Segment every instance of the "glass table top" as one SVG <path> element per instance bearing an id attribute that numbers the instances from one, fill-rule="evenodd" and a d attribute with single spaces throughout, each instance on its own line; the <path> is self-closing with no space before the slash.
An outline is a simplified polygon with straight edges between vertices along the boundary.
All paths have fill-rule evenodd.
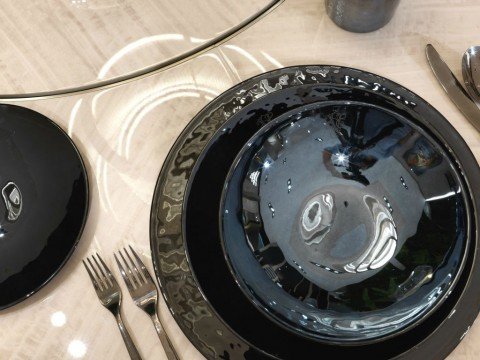
<path id="1" fill-rule="evenodd" d="M 268 4 L 268 0 L 249 0 L 240 2 L 231 0 L 192 1 L 186 0 L 151 1 L 142 0 L 21 0 L 3 3 L 0 15 L 2 30 L 0 34 L 1 78 L 0 93 L 23 93 L 58 90 L 64 88 L 76 87 L 109 79 L 139 70 L 187 52 L 222 34 L 256 13 Z"/>

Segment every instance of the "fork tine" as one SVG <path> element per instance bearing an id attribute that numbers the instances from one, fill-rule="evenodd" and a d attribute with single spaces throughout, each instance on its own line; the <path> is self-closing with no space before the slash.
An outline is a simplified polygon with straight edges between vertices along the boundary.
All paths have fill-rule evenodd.
<path id="1" fill-rule="evenodd" d="M 138 269 L 137 265 L 133 260 L 126 248 L 123 248 L 124 252 L 128 258 L 133 267 L 135 273 L 137 277 L 140 284 L 143 283 L 147 282 L 146 281 L 142 276 L 139 270 Z"/>
<path id="2" fill-rule="evenodd" d="M 108 283 L 107 285 L 99 274 L 96 267 L 91 260 L 92 257 L 94 261 L 96 259 L 92 256 L 91 258 L 87 258 L 87 261 L 94 273 L 97 279 L 97 281 L 100 285 L 101 283 L 101 287 L 104 291 L 107 287 L 108 289 Z"/>
<path id="3" fill-rule="evenodd" d="M 98 252 L 96 255 L 96 258 L 94 254 L 92 257 L 97 266 L 99 271 L 102 275 L 103 276 L 102 279 L 106 286 L 108 288 L 112 286 L 114 285 L 109 281 L 108 282 L 106 274 L 103 268 L 103 265 L 102 267 L 97 259 L 98 258 L 99 258 Z"/>
<path id="4" fill-rule="evenodd" d="M 120 250 L 118 253 L 123 261 L 123 265 L 124 264 L 126 269 L 126 273 L 132 283 L 133 283 L 135 289 L 136 288 L 140 286 L 140 284 L 132 272 L 124 256 Z"/>
<path id="5" fill-rule="evenodd" d="M 101 257 L 100 257 L 97 252 L 97 256 L 104 268 L 106 272 L 106 274 L 112 285 L 112 286 L 115 285 L 116 281 L 107 265 L 106 264 Z"/>
<path id="6" fill-rule="evenodd" d="M 130 280 L 123 266 L 119 260 L 116 254 L 114 252 L 114 257 L 116 261 L 122 277 L 124 280 L 126 284 L 129 291 L 133 291 L 135 288 L 131 281 Z"/>
<path id="7" fill-rule="evenodd" d="M 84 266 L 93 284 L 96 291 L 101 291 L 101 288 L 97 282 L 96 278 L 95 277 L 89 268 L 87 264 L 83 259 L 82 261 Z"/>
<path id="8" fill-rule="evenodd" d="M 148 270 L 137 253 L 134 250 L 130 244 L 129 247 L 132 253 L 136 259 L 138 264 L 139 264 L 142 271 L 143 276 L 144 276 L 146 281 L 152 281 L 153 283 L 153 280 Z"/>
<path id="9" fill-rule="evenodd" d="M 86 257 L 84 264 L 94 284 L 95 290 L 97 290 L 96 282 L 99 282 L 93 274 L 91 270 L 96 274 L 98 278 L 105 282 L 104 289 L 96 291 L 98 297 L 101 304 L 110 312 L 114 315 L 123 339 L 131 359 L 140 360 L 142 359 L 122 319 L 121 310 L 122 294 L 121 290 L 108 267 L 101 257 L 97 254 L 91 256 L 91 259 Z M 102 278 L 98 275 L 100 272 L 104 276 Z M 109 285 L 109 281 L 113 284 Z"/>

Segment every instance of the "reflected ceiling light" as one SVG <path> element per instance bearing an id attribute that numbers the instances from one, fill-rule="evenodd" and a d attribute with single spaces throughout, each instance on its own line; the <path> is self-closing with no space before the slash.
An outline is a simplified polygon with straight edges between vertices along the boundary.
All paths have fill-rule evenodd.
<path id="1" fill-rule="evenodd" d="M 345 166 L 348 164 L 349 160 L 349 156 L 343 153 L 335 153 L 332 158 L 333 163 L 340 166 Z"/>
<path id="2" fill-rule="evenodd" d="M 53 313 L 50 320 L 51 320 L 51 324 L 55 327 L 62 327 L 66 322 L 66 316 L 62 311 L 58 311 L 54 313 Z"/>
<path id="3" fill-rule="evenodd" d="M 233 45 L 225 45 L 225 48 L 227 48 L 235 51 L 244 56 L 257 66 L 262 72 L 266 72 L 266 70 L 264 66 L 251 54 L 247 51 L 240 47 Z"/>
<path id="4" fill-rule="evenodd" d="M 190 42 L 195 43 L 204 43 L 211 40 L 211 38 L 207 39 L 203 39 L 194 37 L 191 36 L 190 38 Z"/>
<path id="5" fill-rule="evenodd" d="M 75 104 L 72 109 L 69 119 L 67 132 L 70 137 L 72 136 L 73 129 L 74 127 L 77 114 L 83 99 L 79 99 Z"/>
<path id="6" fill-rule="evenodd" d="M 82 358 L 86 354 L 87 348 L 87 347 L 84 342 L 83 342 L 79 340 L 72 340 L 68 346 L 68 352 L 72 357 L 77 358 Z"/>
<path id="7" fill-rule="evenodd" d="M 269 61 L 275 66 L 279 68 L 283 68 L 285 66 L 280 63 L 280 62 L 270 55 L 268 53 L 261 51 L 261 54 Z"/>
<path id="8" fill-rule="evenodd" d="M 445 194 L 432 197 L 426 199 L 427 202 L 443 199 L 449 197 L 450 197 L 456 194 L 456 192 L 455 191 L 451 191 Z"/>
<path id="9" fill-rule="evenodd" d="M 131 43 L 126 46 L 113 55 L 102 67 L 97 77 L 99 80 L 104 79 L 109 70 L 113 67 L 113 65 L 126 55 L 131 52 L 147 44 L 156 42 L 173 40 L 177 41 L 185 39 L 184 35 L 180 34 L 160 34 L 142 38 Z"/>

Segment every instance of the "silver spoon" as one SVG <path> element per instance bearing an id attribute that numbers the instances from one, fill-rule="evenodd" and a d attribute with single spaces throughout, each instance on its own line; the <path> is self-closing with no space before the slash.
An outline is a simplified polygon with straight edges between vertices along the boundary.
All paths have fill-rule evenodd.
<path id="1" fill-rule="evenodd" d="M 464 54 L 462 60 L 462 69 L 463 77 L 467 92 L 474 101 L 480 106 L 480 46 L 473 46 L 468 48 Z"/>

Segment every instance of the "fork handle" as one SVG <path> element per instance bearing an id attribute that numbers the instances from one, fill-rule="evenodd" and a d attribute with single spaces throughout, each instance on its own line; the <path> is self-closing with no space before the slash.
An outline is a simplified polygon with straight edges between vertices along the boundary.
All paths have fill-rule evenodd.
<path id="1" fill-rule="evenodd" d="M 132 360 L 142 360 L 142 359 L 127 329 L 124 324 L 120 313 L 116 313 L 115 316 L 120 332 L 122 336 L 128 352 Z"/>
<path id="2" fill-rule="evenodd" d="M 161 323 L 156 313 L 155 313 L 151 315 L 151 317 L 159 338 L 163 347 L 168 360 L 180 360 L 180 359 L 172 344 Z"/>

